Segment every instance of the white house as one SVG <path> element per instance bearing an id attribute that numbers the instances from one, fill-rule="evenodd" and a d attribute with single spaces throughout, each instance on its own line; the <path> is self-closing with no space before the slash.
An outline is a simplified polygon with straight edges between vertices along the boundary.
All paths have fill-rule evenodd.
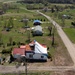
<path id="1" fill-rule="evenodd" d="M 14 48 L 12 53 L 14 57 L 14 58 L 18 59 L 22 58 L 21 59 L 24 57 L 26 57 L 26 59 L 33 61 L 33 60 L 36 61 L 34 60 L 43 61 L 47 61 L 48 56 L 47 52 L 47 48 L 45 44 L 41 44 L 34 40 L 33 42 L 29 44 L 24 46 L 20 46 L 20 48 Z"/>
<path id="2" fill-rule="evenodd" d="M 47 54 L 47 47 L 38 43 L 39 42 L 35 41 L 35 45 L 34 52 L 36 53 Z"/>
<path id="3" fill-rule="evenodd" d="M 27 59 L 33 60 L 46 61 L 47 61 L 47 55 L 48 57 L 47 51 L 47 47 L 38 43 L 37 41 L 34 41 L 34 50 L 30 51 L 26 51 L 26 55 Z"/>

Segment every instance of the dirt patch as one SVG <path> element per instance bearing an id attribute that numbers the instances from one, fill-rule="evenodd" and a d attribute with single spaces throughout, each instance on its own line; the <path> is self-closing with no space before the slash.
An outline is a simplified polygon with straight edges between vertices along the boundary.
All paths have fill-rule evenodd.
<path id="1" fill-rule="evenodd" d="M 6 31 L 2 31 L 2 34 L 8 34 L 8 32 Z"/>
<path id="2" fill-rule="evenodd" d="M 53 63 L 55 64 L 53 65 L 60 66 L 72 66 L 73 64 L 73 62 L 67 50 L 59 36 L 57 36 L 55 37 L 55 41 L 57 45 L 55 48 L 56 50 L 53 60 L 54 59 L 53 61 L 55 61 Z"/>
<path id="3" fill-rule="evenodd" d="M 25 29 L 21 28 L 18 30 L 23 33 L 23 32 L 27 31 Z"/>
<path id="4" fill-rule="evenodd" d="M 29 63 L 28 65 L 30 65 L 31 67 L 35 66 L 36 68 L 37 66 L 46 66 L 47 67 L 48 66 L 49 67 L 49 66 L 72 66 L 73 65 L 73 62 L 66 48 L 61 40 L 59 36 L 55 37 L 55 44 L 57 45 L 55 46 L 55 52 L 52 58 L 52 61 L 49 58 L 47 62 L 41 63 L 40 61 L 39 63 L 34 62 L 34 63 Z M 48 37 L 45 37 L 47 40 L 51 40 L 51 38 Z M 44 37 L 43 37 L 44 38 Z M 59 41 L 60 40 L 60 41 Z"/>
<path id="5" fill-rule="evenodd" d="M 58 56 L 55 57 L 54 64 L 57 65 L 64 66 L 65 64 L 65 59 L 66 58 L 62 57 L 59 53 Z"/>
<path id="6" fill-rule="evenodd" d="M 44 66 L 48 67 L 52 65 L 53 65 L 53 61 L 50 61 L 49 58 L 47 62 L 38 62 L 28 63 L 28 66 L 32 67 L 36 67 L 40 66 L 40 67 Z"/>
<path id="7" fill-rule="evenodd" d="M 60 72 L 52 72 L 51 75 L 75 75 L 75 71 L 74 70 L 70 70 L 68 71 L 62 72 L 64 71 Z"/>

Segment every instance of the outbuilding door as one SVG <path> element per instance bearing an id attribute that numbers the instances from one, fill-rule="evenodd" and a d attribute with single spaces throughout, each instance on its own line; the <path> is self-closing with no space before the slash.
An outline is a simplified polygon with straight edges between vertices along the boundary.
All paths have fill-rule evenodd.
<path id="1" fill-rule="evenodd" d="M 29 54 L 29 58 L 32 59 L 33 58 L 33 54 Z"/>

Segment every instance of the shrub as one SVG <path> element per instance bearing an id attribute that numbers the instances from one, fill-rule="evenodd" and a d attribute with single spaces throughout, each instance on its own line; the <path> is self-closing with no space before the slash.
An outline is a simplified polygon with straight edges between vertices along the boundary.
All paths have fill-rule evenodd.
<path id="1" fill-rule="evenodd" d="M 44 20 L 45 22 L 45 19 Z"/>
<path id="2" fill-rule="evenodd" d="M 41 20 L 42 22 L 42 19 Z"/>
<path id="3" fill-rule="evenodd" d="M 50 52 L 48 52 L 48 58 L 51 59 L 52 62 L 52 54 L 51 56 Z"/>
<path id="4" fill-rule="evenodd" d="M 7 43 L 7 46 L 11 46 L 11 44 L 9 43 Z"/>
<path id="5" fill-rule="evenodd" d="M 8 53 L 6 54 L 11 53 L 12 49 L 13 48 L 8 48 L 10 49 L 4 49 L 2 50 L 2 54 L 5 54 Z"/>
<path id="6" fill-rule="evenodd" d="M 20 45 L 22 43 L 18 42 L 17 45 Z"/>
<path id="7" fill-rule="evenodd" d="M 75 26 L 75 22 L 71 22 L 71 25 Z"/>
<path id="8" fill-rule="evenodd" d="M 12 44 L 13 46 L 17 44 L 16 43 L 14 40 Z"/>

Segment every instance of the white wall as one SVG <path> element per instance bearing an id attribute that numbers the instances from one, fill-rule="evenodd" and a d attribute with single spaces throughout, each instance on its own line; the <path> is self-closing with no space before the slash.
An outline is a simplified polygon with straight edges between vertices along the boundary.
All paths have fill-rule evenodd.
<path id="1" fill-rule="evenodd" d="M 32 54 L 34 53 L 26 53 L 26 57 L 29 59 L 37 59 L 41 60 L 39 59 L 43 60 L 47 60 L 47 56 L 43 54 L 38 53 Z M 31 54 L 33 57 L 30 57 Z"/>

